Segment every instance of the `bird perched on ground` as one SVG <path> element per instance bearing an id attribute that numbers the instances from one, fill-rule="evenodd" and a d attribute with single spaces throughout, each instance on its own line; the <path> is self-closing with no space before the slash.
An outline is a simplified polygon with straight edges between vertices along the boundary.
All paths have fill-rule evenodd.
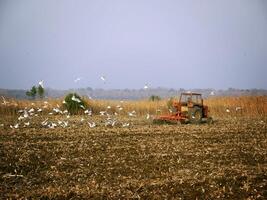
<path id="1" fill-rule="evenodd" d="M 19 128 L 19 124 L 18 123 L 14 125 L 15 126 L 10 125 L 10 128 L 14 129 L 18 129 Z"/>
<path id="2" fill-rule="evenodd" d="M 101 116 L 104 116 L 106 113 L 106 111 L 101 111 L 99 112 Z"/>
<path id="3" fill-rule="evenodd" d="M 122 127 L 127 127 L 131 124 L 127 123 L 124 123 L 123 122 Z"/>
<path id="4" fill-rule="evenodd" d="M 128 112 L 128 115 L 131 117 L 135 117 L 136 115 L 136 111 L 134 109 L 132 112 Z"/>
<path id="5" fill-rule="evenodd" d="M 236 107 L 236 111 L 242 110 L 242 108 L 240 107 Z"/>
<path id="6" fill-rule="evenodd" d="M 26 127 L 30 125 L 30 122 L 24 122 L 24 127 Z"/>

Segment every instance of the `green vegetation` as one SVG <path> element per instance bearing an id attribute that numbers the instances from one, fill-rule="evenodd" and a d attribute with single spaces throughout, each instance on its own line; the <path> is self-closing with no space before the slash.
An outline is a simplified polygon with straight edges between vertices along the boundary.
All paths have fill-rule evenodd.
<path id="1" fill-rule="evenodd" d="M 42 99 L 44 96 L 45 89 L 44 91 L 44 89 L 40 84 L 37 89 L 37 92 L 40 98 Z"/>
<path id="2" fill-rule="evenodd" d="M 160 96 L 155 95 L 151 95 L 149 99 L 151 101 L 160 101 L 161 100 Z"/>
<path id="3" fill-rule="evenodd" d="M 65 101 L 64 106 L 69 112 L 69 113 L 73 115 L 74 114 L 78 114 L 82 109 L 86 109 L 87 108 L 87 104 L 78 94 L 74 93 L 70 93 L 65 97 Z"/>
<path id="4" fill-rule="evenodd" d="M 35 99 L 36 98 L 37 90 L 36 86 L 33 86 L 30 91 L 27 91 L 26 94 L 27 96 L 33 99 Z"/>
<path id="5" fill-rule="evenodd" d="M 37 94 L 41 100 L 44 96 L 45 91 L 43 87 L 40 85 L 38 87 L 36 86 L 32 86 L 31 90 L 26 91 L 26 95 L 32 99 L 36 99 Z"/>

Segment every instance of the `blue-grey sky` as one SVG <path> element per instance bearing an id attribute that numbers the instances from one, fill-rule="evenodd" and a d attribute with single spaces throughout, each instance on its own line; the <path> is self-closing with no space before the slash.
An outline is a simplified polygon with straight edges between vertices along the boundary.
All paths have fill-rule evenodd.
<path id="1" fill-rule="evenodd" d="M 46 87 L 62 89 L 81 87 L 104 88 L 141 88 L 146 84 L 152 87 L 185 88 L 209 88 L 222 89 L 230 87 L 239 88 L 267 88 L 267 0 L 118 0 L 0 0 L 0 88 L 8 88 L 27 89 L 42 79 Z M 105 84 L 101 81 L 100 76 L 106 76 L 107 80 Z M 75 84 L 74 80 L 80 76 L 82 79 Z"/>

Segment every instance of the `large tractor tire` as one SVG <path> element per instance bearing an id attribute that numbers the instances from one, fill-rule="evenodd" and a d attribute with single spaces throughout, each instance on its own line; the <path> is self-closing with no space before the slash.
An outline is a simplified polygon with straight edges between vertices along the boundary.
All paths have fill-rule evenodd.
<path id="1" fill-rule="evenodd" d="M 202 122 L 202 115 L 203 117 L 202 109 L 198 107 L 194 107 L 191 112 L 189 116 L 189 119 L 191 123 L 198 124 Z"/>

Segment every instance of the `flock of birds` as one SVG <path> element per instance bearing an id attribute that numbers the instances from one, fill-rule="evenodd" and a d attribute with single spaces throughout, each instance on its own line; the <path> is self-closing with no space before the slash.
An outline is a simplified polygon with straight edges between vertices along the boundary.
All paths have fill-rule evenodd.
<path id="1" fill-rule="evenodd" d="M 8 126 L 12 129 L 17 129 L 20 127 L 29 127 L 33 118 L 40 116 L 44 109 L 48 109 L 49 105 L 48 101 L 43 101 L 44 105 L 40 108 L 35 108 L 37 109 L 32 108 L 28 109 L 26 106 L 23 110 L 18 111 L 19 116 L 17 119 L 17 123 Z M 65 111 L 60 110 L 60 106 L 58 105 L 54 108 L 47 115 L 65 115 L 65 120 L 50 121 L 48 118 L 41 122 L 41 126 L 53 129 L 59 127 L 65 128 L 70 125 L 69 120 L 71 116 L 68 110 L 63 110 Z M 119 122 L 116 117 L 123 109 L 122 105 L 117 105 L 116 108 L 119 112 L 110 113 L 111 106 L 107 106 L 106 110 L 99 112 L 99 115 L 105 117 L 104 125 L 107 127 L 113 127 L 117 125 L 121 125 L 123 127 L 129 127 L 131 123 L 129 122 Z M 81 100 L 74 95 L 73 95 L 71 99 L 72 101 L 77 102 L 84 111 L 84 114 L 88 116 L 92 116 L 92 110 L 86 108 L 81 104 Z M 87 121 L 87 123 L 90 128 L 93 128 L 97 126 L 97 123 L 93 121 Z M 127 112 L 129 117 L 136 117 L 136 111 Z M 106 77 L 101 75 L 100 79 L 106 84 Z M 78 77 L 73 81 L 76 83 L 82 80 L 82 77 Z M 2 104 L 7 105 L 8 103 L 2 95 L 2 100 L 3 100 Z M 44 82 L 42 79 L 38 84 L 44 88 Z M 149 88 L 147 83 L 144 87 L 145 91 Z M 80 119 L 80 123 L 86 121 L 83 117 Z M 150 119 L 150 114 L 146 114 L 146 119 Z M 4 124 L 0 124 L 0 128 L 4 126 Z M 66 104 L 65 100 L 61 103 Z M 32 103 L 32 107 L 36 104 Z M 122 103 L 124 101 L 119 101 Z M 91 97 L 88 98 L 92 99 Z"/>
<path id="2" fill-rule="evenodd" d="M 13 129 L 17 129 L 20 127 L 30 127 L 31 121 L 34 117 L 38 117 L 43 111 L 43 109 L 48 109 L 49 105 L 48 101 L 43 101 L 44 105 L 40 108 L 35 109 L 33 108 L 28 109 L 26 106 L 23 110 L 18 111 L 19 116 L 17 120 L 19 121 L 13 125 L 8 125 Z M 71 116 L 68 110 L 61 110 L 59 105 L 58 105 L 47 114 L 52 115 L 65 115 L 65 119 L 63 120 L 51 121 L 47 118 L 41 122 L 41 126 L 53 129 L 59 127 L 65 128 L 70 125 L 69 120 Z M 123 127 L 129 127 L 131 122 L 119 122 L 116 117 L 123 109 L 122 105 L 117 105 L 116 108 L 117 112 L 111 113 L 111 106 L 107 106 L 106 110 L 100 111 L 99 114 L 100 116 L 104 117 L 104 125 L 107 127 L 113 127 L 117 125 L 121 125 Z M 91 109 L 87 109 L 81 104 L 81 100 L 74 95 L 73 95 L 71 99 L 72 101 L 77 102 L 84 111 L 84 114 L 91 117 L 93 113 Z M 95 128 L 98 124 L 92 120 L 87 122 L 89 128 Z M 136 117 L 136 111 L 127 112 L 129 117 Z M 2 95 L 2 104 L 7 105 L 8 103 Z M 106 83 L 106 79 L 105 75 L 100 77 L 104 84 Z M 39 85 L 44 88 L 44 80 L 39 81 Z M 75 84 L 76 83 L 83 79 L 79 77 L 74 80 Z M 146 116 L 147 121 L 152 117 L 148 112 Z M 242 111 L 242 107 L 236 107 L 236 112 Z M 146 90 L 150 87 L 146 83 L 143 88 Z M 229 108 L 226 108 L 226 114 L 231 112 Z M 81 122 L 87 121 L 83 117 L 79 120 Z M 210 94 L 211 96 L 215 95 L 214 90 Z M 4 126 L 4 124 L 0 124 L 0 128 Z M 61 103 L 66 104 L 65 100 Z M 124 101 L 119 101 L 122 103 Z M 34 106 L 34 103 L 31 105 Z"/>
<path id="3" fill-rule="evenodd" d="M 129 122 L 121 122 L 116 118 L 123 109 L 122 105 L 117 105 L 116 108 L 117 112 L 111 112 L 111 106 L 107 106 L 105 110 L 99 112 L 99 114 L 102 118 L 101 122 L 97 123 L 92 121 L 92 117 L 93 113 L 91 109 L 87 109 L 82 105 L 80 105 L 83 110 L 84 114 L 79 120 L 81 124 L 82 123 L 87 122 L 89 128 L 93 128 L 102 124 L 107 127 L 121 126 L 122 127 L 129 127 L 131 123 Z M 50 106 L 48 102 L 44 100 L 42 108 L 29 108 L 25 107 L 24 109 L 18 111 L 19 117 L 18 115 L 17 121 L 14 125 L 10 125 L 10 129 L 17 129 L 20 127 L 29 127 L 33 119 L 39 116 L 42 116 L 43 111 L 49 108 Z M 59 119 L 55 120 L 50 120 L 47 118 L 40 123 L 42 127 L 54 129 L 54 128 L 59 127 L 65 128 L 70 126 L 70 120 L 72 116 L 71 115 L 68 110 L 61 110 L 59 105 L 57 103 L 57 106 L 51 109 L 48 115 L 56 115 L 63 116 Z M 128 112 L 128 117 L 136 117 L 137 115 L 135 110 Z M 73 95 L 71 100 L 76 102 L 81 103 L 80 99 Z M 146 114 L 146 119 L 150 119 L 150 114 Z M 36 106 L 33 102 L 31 106 Z M 61 103 L 66 104 L 65 100 Z M 86 118 L 85 120 L 85 116 L 89 116 Z M 0 126 L 4 126 L 2 123 Z M 2 103 L 7 103 L 6 101 Z M 124 101 L 119 101 L 122 103 Z"/>

